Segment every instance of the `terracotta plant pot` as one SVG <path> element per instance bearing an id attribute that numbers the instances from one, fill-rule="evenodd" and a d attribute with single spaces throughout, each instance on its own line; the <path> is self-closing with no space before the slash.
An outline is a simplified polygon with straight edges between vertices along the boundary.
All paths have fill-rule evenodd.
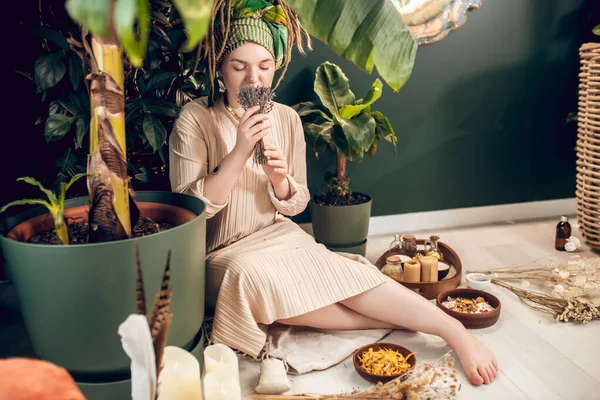
<path id="1" fill-rule="evenodd" d="M 310 208 L 313 231 L 314 236 L 317 242 L 324 244 L 329 250 L 365 255 L 372 201 L 370 197 L 365 195 L 370 200 L 361 204 L 349 206 L 326 206 L 310 201 Z"/>
<path id="2" fill-rule="evenodd" d="M 195 197 L 169 192 L 137 192 L 137 199 L 141 214 L 158 222 L 169 222 L 176 226 L 166 231 L 134 239 L 95 244 L 63 245 L 31 244 L 23 241 L 40 232 L 54 227 L 44 208 L 37 208 L 6 220 L 0 241 L 8 270 L 15 288 L 27 330 L 34 350 L 39 357 L 64 367 L 74 376 L 77 382 L 99 383 L 128 380 L 131 361 L 123 351 L 117 330 L 119 325 L 135 310 L 135 290 L 136 278 L 135 241 L 139 242 L 148 309 L 149 313 L 165 267 L 168 251 L 171 250 L 171 283 L 173 291 L 171 310 L 174 316 L 168 335 L 168 344 L 190 349 L 201 327 L 204 315 L 205 255 L 205 204 Z M 87 197 L 66 201 L 66 215 L 70 218 L 87 218 Z"/>

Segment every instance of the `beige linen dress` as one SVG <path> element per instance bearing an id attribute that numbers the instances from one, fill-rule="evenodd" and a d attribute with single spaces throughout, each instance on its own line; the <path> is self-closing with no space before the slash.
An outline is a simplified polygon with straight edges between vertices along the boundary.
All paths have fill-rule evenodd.
<path id="1" fill-rule="evenodd" d="M 272 129 L 265 141 L 276 145 L 288 161 L 291 198 L 282 202 L 275 197 L 273 188 L 261 166 L 256 165 L 249 159 L 225 204 L 214 204 L 203 195 L 204 178 L 221 162 L 234 147 L 236 140 L 237 122 L 227 110 L 221 100 L 208 109 L 206 97 L 188 103 L 182 110 L 169 140 L 170 152 L 170 178 L 173 191 L 194 195 L 203 200 L 207 207 L 207 304 L 216 308 L 211 340 L 216 343 L 222 343 L 256 358 L 264 347 L 266 335 L 257 324 L 270 324 L 277 320 L 293 317 L 315 310 L 361 293 L 384 282 L 384 278 L 374 266 L 362 264 L 327 250 L 287 217 L 295 215 L 305 210 L 310 197 L 306 182 L 306 148 L 301 121 L 297 113 L 289 107 L 276 103 L 270 114 Z"/>

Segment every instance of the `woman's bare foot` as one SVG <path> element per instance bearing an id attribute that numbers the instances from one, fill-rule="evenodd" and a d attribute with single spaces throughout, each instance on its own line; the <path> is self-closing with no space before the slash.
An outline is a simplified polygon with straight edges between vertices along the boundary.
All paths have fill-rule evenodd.
<path id="1" fill-rule="evenodd" d="M 459 359 L 464 371 L 470 382 L 474 385 L 488 384 L 495 380 L 498 372 L 498 365 L 495 357 L 490 350 L 474 337 L 462 326 L 452 329 L 453 332 L 449 334 L 447 338 L 444 338 L 455 351 Z"/>

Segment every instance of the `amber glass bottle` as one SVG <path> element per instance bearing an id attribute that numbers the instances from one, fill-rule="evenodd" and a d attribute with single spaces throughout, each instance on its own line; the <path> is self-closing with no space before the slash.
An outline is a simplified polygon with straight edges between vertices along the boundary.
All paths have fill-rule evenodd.
<path id="1" fill-rule="evenodd" d="M 557 250 L 564 251 L 565 249 L 565 244 L 567 243 L 567 239 L 571 236 L 571 226 L 568 221 L 568 217 L 562 216 L 559 223 L 558 223 L 556 228 L 555 247 Z"/>

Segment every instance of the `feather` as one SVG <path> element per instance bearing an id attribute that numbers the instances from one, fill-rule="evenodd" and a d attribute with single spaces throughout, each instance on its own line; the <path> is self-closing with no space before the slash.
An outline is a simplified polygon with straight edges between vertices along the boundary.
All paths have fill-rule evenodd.
<path id="1" fill-rule="evenodd" d="M 172 314 L 169 313 L 162 321 L 159 331 L 153 343 L 154 348 L 154 352 L 156 360 L 156 367 L 157 375 L 159 376 L 162 369 L 162 363 L 164 352 L 165 347 L 167 342 L 168 330 L 172 321 Z"/>
<path id="2" fill-rule="evenodd" d="M 146 308 L 145 291 L 144 286 L 143 275 L 139 250 L 139 242 L 135 240 L 135 249 L 137 269 L 136 294 L 136 314 L 146 315 Z"/>
<path id="3" fill-rule="evenodd" d="M 118 327 L 118 333 L 121 337 L 122 346 L 125 352 L 131 360 L 131 392 L 132 400 L 154 400 L 156 397 L 157 377 L 155 353 L 148 324 L 146 319 L 143 315 L 132 314 Z"/>
<path id="4" fill-rule="evenodd" d="M 155 298 L 151 315 L 149 321 L 150 329 L 154 341 L 160 329 L 160 325 L 159 316 L 168 314 L 172 295 L 170 287 L 170 263 L 171 251 L 169 250 L 167 258 L 167 261 L 160 289 Z"/>

